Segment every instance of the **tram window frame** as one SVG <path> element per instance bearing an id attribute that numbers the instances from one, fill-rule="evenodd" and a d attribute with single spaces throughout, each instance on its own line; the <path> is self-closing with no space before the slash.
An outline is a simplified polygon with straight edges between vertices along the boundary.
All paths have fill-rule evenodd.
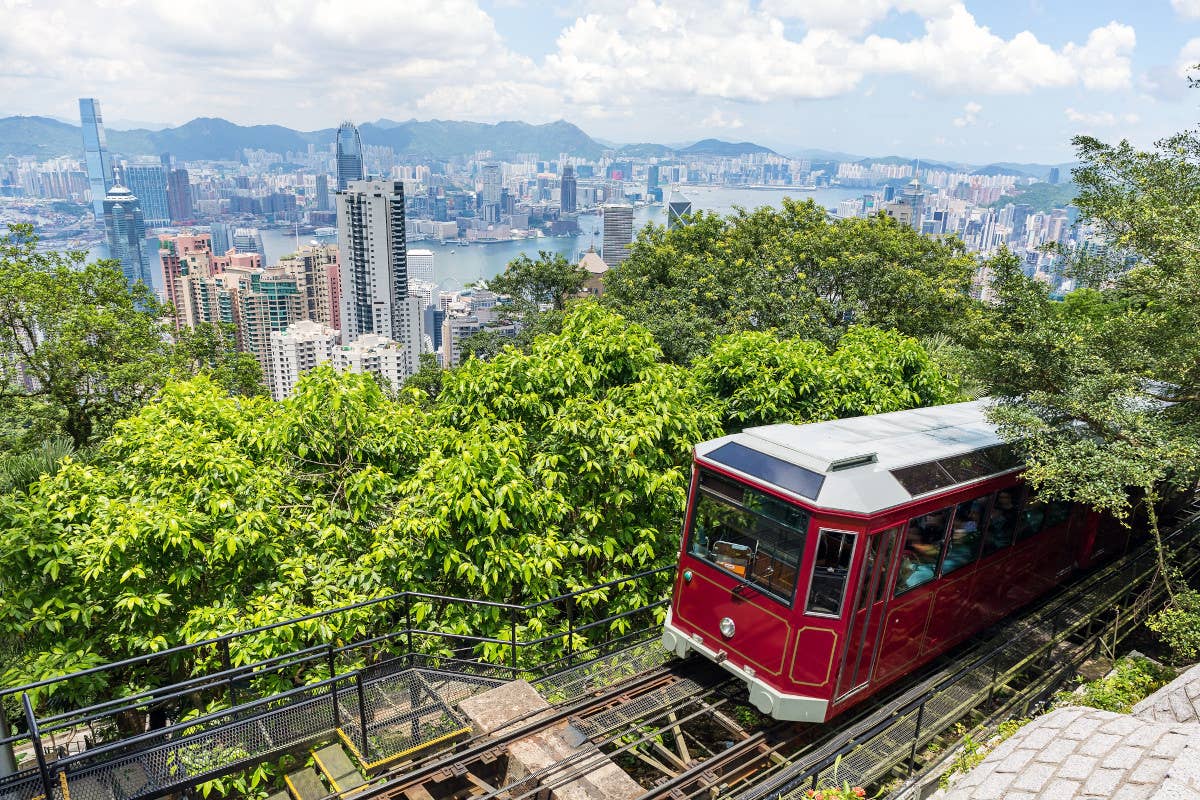
<path id="1" fill-rule="evenodd" d="M 970 566 L 977 562 L 981 555 L 987 530 L 987 522 L 994 497 L 989 494 L 961 501 L 954 508 L 954 513 L 949 526 L 938 572 L 939 577 L 950 574 L 964 567 Z M 979 520 L 975 529 L 976 537 L 972 546 L 973 550 L 969 558 L 947 569 L 947 564 L 955 547 L 954 537 L 965 524 L 960 526 L 960 514 L 965 506 L 969 506 L 982 502 L 982 510 L 979 514 Z"/>
<path id="2" fill-rule="evenodd" d="M 1016 535 L 1024 505 L 1026 493 L 1019 484 L 999 489 L 993 493 L 986 525 L 986 533 L 982 550 L 982 557 L 986 558 L 1013 546 L 1017 541 Z M 994 546 L 994 537 L 995 529 L 993 524 L 1001 493 L 1008 493 L 1013 500 L 1011 509 L 1013 514 L 1013 522 L 1008 537 L 1008 541 L 998 546 Z"/>
<path id="3" fill-rule="evenodd" d="M 769 494 L 762 490 L 710 470 L 700 469 L 698 475 L 688 528 L 685 552 L 789 608 L 794 604 L 812 519 L 810 511 Z M 707 501 L 735 514 L 749 515 L 754 524 L 751 532 L 739 530 L 702 532 L 703 542 L 697 542 L 702 503 Z M 792 572 L 792 579 L 785 595 L 782 584 L 760 579 L 772 575 L 777 563 Z M 717 560 L 724 554 L 714 552 L 720 544 L 729 545 L 730 553 L 723 555 L 743 557 L 737 550 L 742 547 L 749 551 L 743 564 Z M 771 559 L 767 573 L 761 573 L 755 566 L 762 554 Z M 763 533 L 771 533 L 775 541 L 767 545 L 771 552 L 760 553 L 764 538 Z M 763 513 L 771 510 L 787 512 L 790 522 L 782 514 Z M 752 548 L 744 542 L 737 541 L 737 537 L 753 543 Z M 728 532 L 734 533 L 736 537 L 724 538 Z"/>
<path id="4" fill-rule="evenodd" d="M 1047 522 L 1049 515 L 1049 503 L 1039 497 L 1035 491 L 1028 487 L 1021 495 L 1017 516 L 1018 522 L 1014 532 L 1014 541 L 1020 542 L 1033 537 L 1047 529 Z M 1036 524 L 1030 521 L 1029 515 L 1036 508 L 1041 515 Z"/>
<path id="5" fill-rule="evenodd" d="M 941 564 L 945 551 L 951 523 L 956 509 L 956 504 L 942 508 L 932 510 L 924 514 L 910 518 L 905 528 L 905 534 L 897 567 L 893 597 L 898 597 L 930 583 L 938 578 Z M 945 514 L 945 520 L 942 524 L 942 533 L 938 545 L 938 551 L 932 562 L 926 561 L 914 562 L 920 565 L 932 565 L 930 576 L 917 583 L 908 584 L 905 574 L 905 565 L 908 560 L 907 554 L 917 522 L 937 514 Z"/>
<path id="6" fill-rule="evenodd" d="M 804 611 L 806 615 L 840 620 L 846 607 L 846 599 L 850 575 L 853 570 L 859 532 L 828 528 L 819 528 L 817 532 L 817 541 L 813 559 L 813 568 L 810 572 L 807 597 Z M 835 610 L 831 611 L 813 608 L 814 600 L 818 599 L 816 593 L 818 579 L 840 581 L 842 586 L 837 594 L 838 602 Z M 821 552 L 827 540 L 827 536 L 831 538 L 835 535 L 841 539 L 838 549 L 839 556 L 844 556 L 844 562 L 835 567 L 823 567 L 830 572 L 824 574 L 818 573 Z M 823 599 L 829 599 L 831 594 L 823 591 Z"/>

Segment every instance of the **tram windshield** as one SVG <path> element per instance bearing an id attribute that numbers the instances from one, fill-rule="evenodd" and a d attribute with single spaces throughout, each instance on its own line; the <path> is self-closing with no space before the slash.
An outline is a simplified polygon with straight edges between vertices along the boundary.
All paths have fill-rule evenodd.
<path id="1" fill-rule="evenodd" d="M 689 534 L 688 552 L 760 588 L 777 599 L 790 605 L 793 599 L 809 521 L 808 512 L 761 492 L 706 470 L 701 470 Z"/>

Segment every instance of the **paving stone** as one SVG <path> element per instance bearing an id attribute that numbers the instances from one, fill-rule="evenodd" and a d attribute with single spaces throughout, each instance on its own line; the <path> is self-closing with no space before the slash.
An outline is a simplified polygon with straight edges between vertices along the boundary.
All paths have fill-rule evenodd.
<path id="1" fill-rule="evenodd" d="M 1031 732 L 1022 739 L 1022 747 L 1037 748 L 1041 748 L 1045 747 L 1055 740 L 1068 742 L 1073 740 L 1062 739 L 1058 730 L 1047 728 L 1040 728 Z"/>
<path id="2" fill-rule="evenodd" d="M 1116 768 L 1127 770 L 1132 769 L 1145 754 L 1145 750 L 1139 747 L 1128 744 L 1124 744 L 1118 747 L 1103 757 L 1103 763 L 1105 767 Z"/>
<path id="3" fill-rule="evenodd" d="M 1094 757 L 1076 754 L 1066 758 L 1057 772 L 1061 777 L 1083 781 L 1096 769 L 1098 760 Z"/>
<path id="4" fill-rule="evenodd" d="M 1117 788 L 1126 775 L 1126 770 L 1100 768 L 1092 773 L 1085 782 L 1083 790 L 1085 794 L 1092 794 L 1104 797 L 1111 797 L 1116 795 Z"/>
<path id="5" fill-rule="evenodd" d="M 1171 731 L 1162 736 L 1151 752 L 1155 755 L 1172 758 L 1179 754 L 1188 743 L 1189 739 L 1188 734 L 1178 731 Z"/>
<path id="6" fill-rule="evenodd" d="M 1200 800 L 1200 792 L 1180 782 L 1173 779 L 1167 779 L 1154 796 L 1156 800 Z"/>
<path id="7" fill-rule="evenodd" d="M 1027 766 L 1023 771 L 1018 774 L 1012 784 L 1013 789 L 1037 792 L 1053 777 L 1055 770 L 1055 765 L 1038 763 L 1034 763 Z"/>
<path id="8" fill-rule="evenodd" d="M 1035 761 L 1039 762 L 1059 764 L 1072 755 L 1079 743 L 1073 740 L 1058 738 L 1045 744 L 1035 757 Z M 1106 762 L 1111 758 L 1111 754 L 1105 758 Z M 1025 744 L 1031 744 L 1027 739 Z"/>
<path id="9" fill-rule="evenodd" d="M 1055 778 L 1044 788 L 1043 795 L 1047 797 L 1060 798 L 1071 798 L 1077 796 L 1081 788 L 1081 783 L 1077 781 L 1072 781 L 1061 778 Z"/>
<path id="10" fill-rule="evenodd" d="M 1141 761 L 1129 775 L 1129 782 L 1137 784 L 1152 783 L 1156 784 L 1161 783 L 1166 776 L 1171 764 L 1171 760 L 1163 758 L 1146 758 Z"/>
<path id="11" fill-rule="evenodd" d="M 1121 741 L 1121 737 L 1113 734 L 1099 733 L 1095 733 L 1082 742 L 1078 752 L 1089 755 L 1101 756 L 1102 757 Z"/>
<path id="12" fill-rule="evenodd" d="M 1168 772 L 1168 777 L 1185 782 L 1194 787 L 1200 789 L 1200 744 L 1190 742 L 1174 761 Z"/>
<path id="13" fill-rule="evenodd" d="M 1033 759 L 1037 755 L 1038 751 L 1033 749 L 1021 749 L 1013 752 L 1001 761 L 996 764 L 996 772 L 1019 772 L 1027 766 Z"/>
<path id="14" fill-rule="evenodd" d="M 1129 717 L 1123 716 L 1115 716 L 1104 722 L 1100 729 L 1102 732 L 1112 734 L 1123 737 L 1128 735 L 1141 729 L 1144 724 Z"/>
<path id="15" fill-rule="evenodd" d="M 1066 738 L 1077 739 L 1081 740 L 1089 738 L 1099 727 L 1104 720 L 1096 715 L 1090 714 L 1085 714 L 1080 716 L 1063 729 L 1062 735 Z"/>

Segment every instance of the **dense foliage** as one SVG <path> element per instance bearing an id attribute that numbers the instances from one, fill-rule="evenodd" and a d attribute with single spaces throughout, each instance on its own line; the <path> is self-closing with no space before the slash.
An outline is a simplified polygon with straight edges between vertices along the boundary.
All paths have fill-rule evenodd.
<path id="1" fill-rule="evenodd" d="M 973 306 L 968 294 L 976 263 L 956 240 L 936 241 L 884 217 L 829 222 L 825 210 L 810 201 L 785 200 L 781 209 L 738 210 L 729 217 L 703 212 L 690 217 L 690 223 L 670 230 L 650 225 L 635 239 L 629 259 L 606 275 L 603 302 L 650 329 L 670 360 L 684 364 L 705 353 L 718 335 L 746 330 L 773 331 L 785 337 L 801 336 L 832 344 L 851 324 L 871 325 L 918 337 L 960 329 L 969 324 Z"/>
<path id="2" fill-rule="evenodd" d="M 5 665 L 8 684 L 409 589 L 520 603 L 535 601 L 671 562 L 676 556 L 691 446 L 729 428 L 767 419 L 820 419 L 950 400 L 953 389 L 910 338 L 866 328 L 851 329 L 837 349 L 755 333 L 730 335 L 693 368 L 667 363 L 651 333 L 590 301 L 568 309 L 561 334 L 539 337 L 528 353 L 510 346 L 490 361 L 473 360 L 442 375 L 434 397 L 412 387 L 391 397 L 368 376 L 312 370 L 287 402 L 232 395 L 205 376 L 169 385 L 138 413 L 120 423 L 86 463 L 67 458 L 58 472 L 0 500 L 0 636 L 20 644 L 25 656 Z M 484 606 L 426 609 L 430 629 L 481 635 L 504 635 L 508 618 Z M 581 599 L 580 620 L 636 608 L 663 595 L 668 577 Z M 235 661 L 267 656 L 297 645 L 290 629 L 238 640 Z M 521 624 L 522 639 L 562 628 L 561 609 L 548 606 Z M 363 636 L 379 618 L 374 611 L 339 619 L 339 637 Z M 321 641 L 332 632 L 313 623 L 303 632 Z M 774 393 L 775 378 L 787 375 L 791 389 Z M 133 684 L 167 676 L 126 675 Z M 619 620 L 603 633 L 620 634 L 627 622 Z"/>

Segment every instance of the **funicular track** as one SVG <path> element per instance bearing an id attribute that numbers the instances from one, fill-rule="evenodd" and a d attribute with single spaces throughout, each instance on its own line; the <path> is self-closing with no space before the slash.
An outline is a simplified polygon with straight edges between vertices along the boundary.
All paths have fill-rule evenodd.
<path id="1" fill-rule="evenodd" d="M 1076 666 L 1102 646 L 1114 648 L 1159 597 L 1147 587 L 1158 566 L 1152 546 L 1147 545 L 1081 578 L 1021 616 L 998 625 L 975 642 L 960 647 L 904 685 L 829 725 L 771 724 L 747 731 L 734 720 L 732 710 L 746 701 L 740 682 L 702 660 L 676 661 L 644 635 L 631 636 L 633 648 L 541 674 L 450 659 L 423 660 L 419 655 L 391 660 L 69 757 L 49 775 L 32 767 L 0 780 L 0 800 L 35 800 L 46 797 L 94 800 L 137 800 L 174 793 L 208 779 L 340 735 L 372 778 L 355 798 L 447 798 L 451 797 L 544 798 L 611 759 L 642 767 L 643 798 L 737 797 L 751 799 L 801 796 L 808 787 L 843 781 L 867 784 L 916 766 L 919 750 L 969 714 L 1020 715 L 1074 674 Z M 473 737 L 455 706 L 464 698 L 514 678 L 528 678 L 552 707 L 535 718 L 517 719 L 489 738 Z M 506 744 L 564 723 L 575 737 L 579 752 L 519 781 L 503 783 Z M 1176 517 L 1164 540 L 1189 575 L 1200 567 L 1200 550 L 1191 540 L 1200 516 L 1200 503 L 1194 501 Z M 718 731 L 723 745 L 705 747 L 694 734 L 697 725 Z M 200 678 L 170 688 L 182 695 Z M 392 738 L 386 748 L 379 744 L 384 733 Z"/>
<path id="2" fill-rule="evenodd" d="M 1115 648 L 1161 597 L 1161 589 L 1150 585 L 1157 572 L 1156 554 L 1149 543 L 1085 576 L 1014 619 L 995 626 L 982 637 L 955 650 L 916 677 L 866 707 L 826 725 L 776 723 L 746 732 L 722 711 L 745 701 L 740 685 L 710 673 L 701 690 L 681 672 L 697 661 L 670 662 L 588 700 L 556 708 L 554 716 L 442 756 L 432 764 L 394 769 L 360 798 L 449 798 L 464 780 L 477 786 L 472 797 L 511 800 L 542 800 L 597 767 L 597 751 L 615 758 L 650 751 L 661 775 L 639 800 L 729 797 L 747 800 L 802 797 L 809 788 L 837 783 L 868 784 L 918 767 L 918 751 L 974 711 L 998 719 L 1026 713 L 1074 674 L 1077 666 L 1101 648 Z M 500 756 L 506 744 L 567 719 L 579 734 L 580 753 L 524 779 L 506 784 L 463 778 L 483 769 L 494 779 L 502 774 Z M 1200 518 L 1200 502 L 1194 502 L 1177 515 L 1164 542 L 1188 576 L 1200 571 L 1200 548 L 1191 539 Z M 714 719 L 731 732 L 725 747 L 700 760 L 686 742 L 688 726 Z"/>

